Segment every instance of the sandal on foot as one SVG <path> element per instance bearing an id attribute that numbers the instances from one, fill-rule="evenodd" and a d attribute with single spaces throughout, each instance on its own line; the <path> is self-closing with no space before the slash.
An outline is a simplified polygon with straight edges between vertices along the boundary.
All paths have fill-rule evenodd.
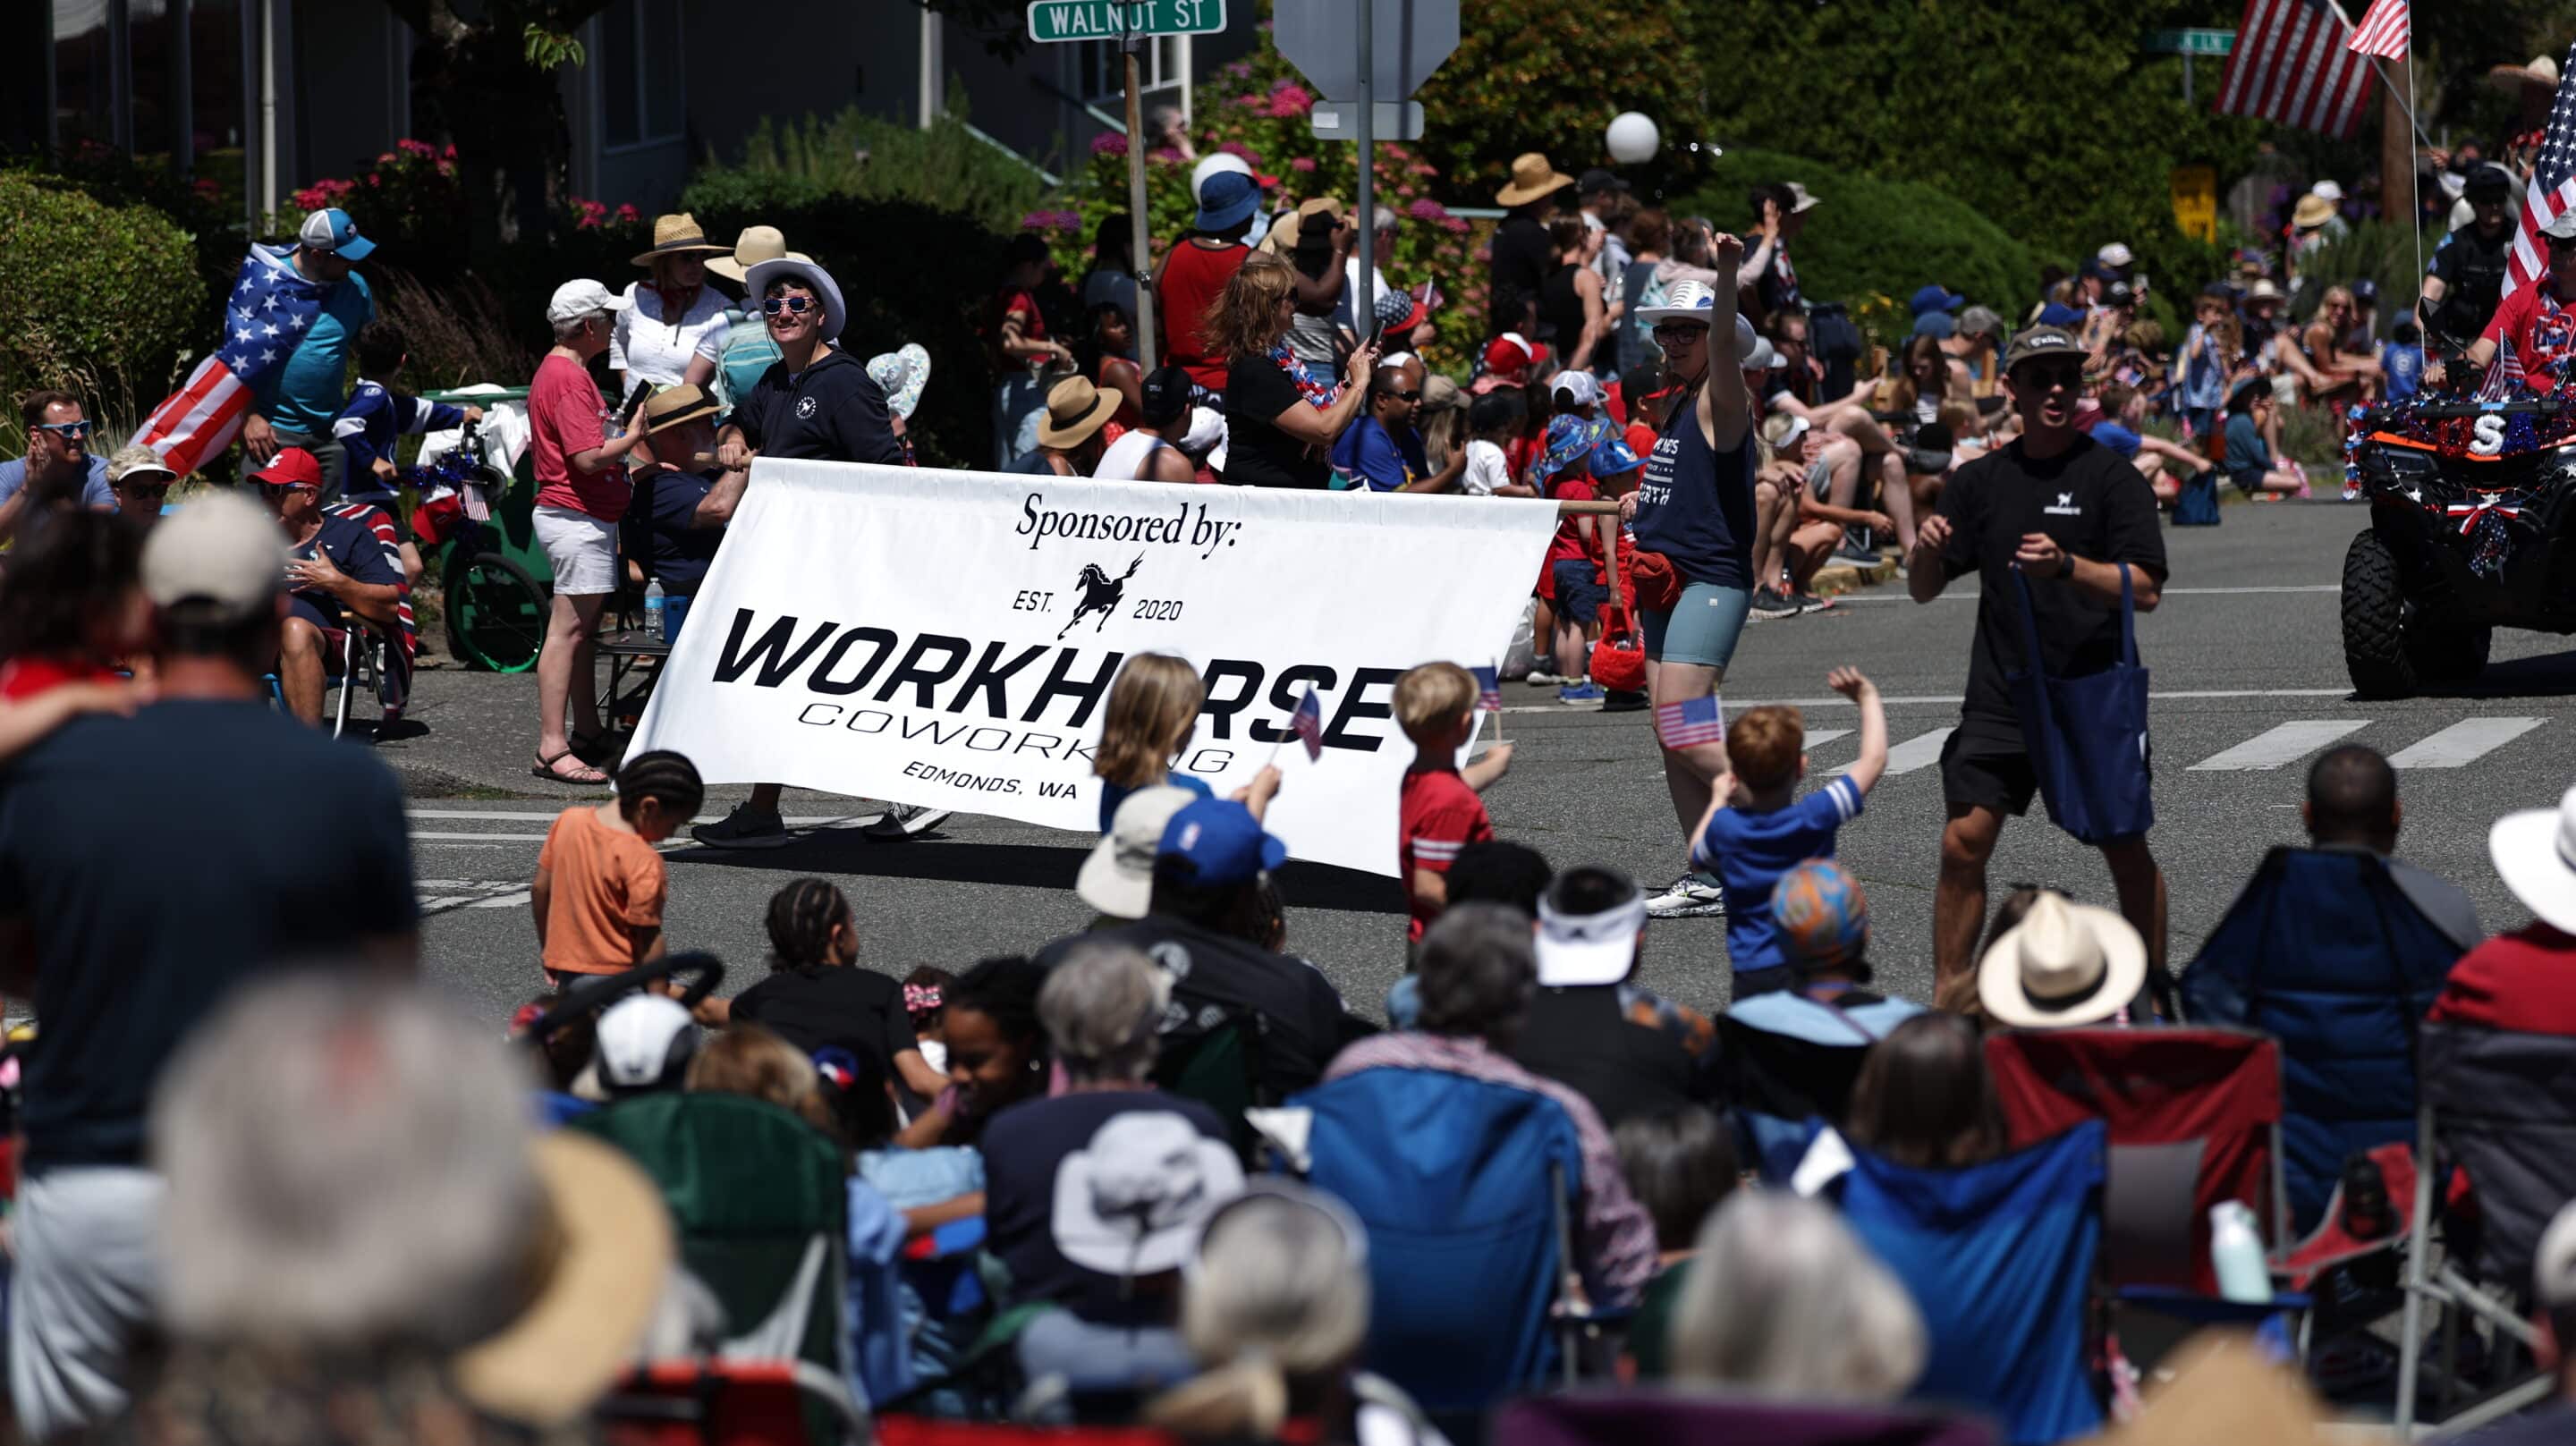
<path id="1" fill-rule="evenodd" d="M 570 748 L 551 756 L 539 755 L 531 769 L 532 776 L 566 784 L 598 786 L 610 783 L 609 775 L 597 767 L 579 761 Z M 559 772 L 554 766 L 569 758 L 577 763 L 577 771 L 570 773 Z"/>

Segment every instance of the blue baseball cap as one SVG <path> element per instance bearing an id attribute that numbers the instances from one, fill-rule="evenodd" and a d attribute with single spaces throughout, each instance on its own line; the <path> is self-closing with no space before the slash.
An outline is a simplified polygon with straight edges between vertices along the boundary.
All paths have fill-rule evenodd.
<path id="1" fill-rule="evenodd" d="M 1955 318 L 1947 312 L 1935 310 L 1916 314 L 1912 328 L 1912 336 L 1930 335 L 1940 340 L 1948 340 L 1956 336 L 1957 326 Z"/>
<path id="2" fill-rule="evenodd" d="M 2052 302 L 2042 307 L 2035 324 L 2043 326 L 2070 327 L 2082 325 L 2086 318 L 2082 310 L 2062 304 Z"/>
<path id="3" fill-rule="evenodd" d="M 1198 799 L 1176 812 L 1166 824 L 1157 853 L 1156 870 L 1172 869 L 1182 882 L 1204 887 L 1219 887 L 1251 882 L 1263 871 L 1277 868 L 1289 855 L 1284 841 L 1266 833 L 1245 804 L 1229 799 Z"/>
<path id="4" fill-rule="evenodd" d="M 1589 420 L 1574 415 L 1561 413 L 1551 418 L 1547 429 L 1545 450 L 1536 468 L 1540 478 L 1552 478 L 1576 462 L 1586 460 L 1592 450 L 1593 434 Z"/>
<path id="5" fill-rule="evenodd" d="M 363 260 L 373 251 L 375 245 L 361 236 L 354 221 L 345 210 L 334 207 L 310 213 L 299 228 L 298 241 L 303 249 L 334 255 L 351 262 Z"/>
<path id="6" fill-rule="evenodd" d="M 1261 202 L 1259 186 L 1253 176 L 1233 171 L 1221 171 L 1209 176 L 1199 190 L 1200 205 L 1193 225 L 1201 232 L 1231 234 L 1241 228 Z"/>
<path id="7" fill-rule="evenodd" d="M 1918 290 L 1911 299 L 1910 310 L 1918 317 L 1931 312 L 1957 313 L 1965 304 L 1966 299 L 1963 295 L 1951 292 L 1939 284 L 1929 284 Z"/>
<path id="8" fill-rule="evenodd" d="M 1595 477 L 1611 477 L 1634 469 L 1641 465 L 1641 460 L 1627 443 L 1617 427 L 1605 419 L 1598 419 L 1592 424 L 1589 469 Z"/>

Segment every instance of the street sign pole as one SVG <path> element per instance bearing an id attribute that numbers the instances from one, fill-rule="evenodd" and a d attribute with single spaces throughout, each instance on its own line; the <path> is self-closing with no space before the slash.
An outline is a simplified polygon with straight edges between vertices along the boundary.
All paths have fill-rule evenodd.
<path id="1" fill-rule="evenodd" d="M 1137 279 L 1136 342 L 1141 372 L 1149 376 L 1156 367 L 1156 340 L 1146 187 L 1145 137 L 1141 125 L 1140 49 L 1145 37 L 1132 32 L 1124 37 L 1124 71 L 1131 226 L 1132 270 Z"/>
<path id="2" fill-rule="evenodd" d="M 1358 241 L 1357 293 L 1352 310 L 1354 332 L 1365 341 L 1375 327 L 1373 287 L 1375 226 L 1374 219 L 1374 0 L 1359 0 L 1359 23 L 1357 33 L 1358 88 L 1357 95 L 1357 223 L 1361 229 Z"/>

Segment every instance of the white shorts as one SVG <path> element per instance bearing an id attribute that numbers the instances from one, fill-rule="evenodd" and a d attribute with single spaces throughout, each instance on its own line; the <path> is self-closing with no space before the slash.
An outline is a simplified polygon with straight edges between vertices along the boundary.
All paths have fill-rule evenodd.
<path id="1" fill-rule="evenodd" d="M 568 596 L 606 595 L 617 591 L 618 573 L 617 529 L 615 524 L 576 510 L 553 506 L 538 506 L 533 515 L 535 536 L 553 566 L 555 593 Z"/>

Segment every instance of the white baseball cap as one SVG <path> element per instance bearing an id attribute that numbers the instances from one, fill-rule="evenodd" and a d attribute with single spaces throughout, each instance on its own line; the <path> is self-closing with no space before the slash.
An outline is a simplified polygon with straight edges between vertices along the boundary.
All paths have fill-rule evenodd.
<path id="1" fill-rule="evenodd" d="M 1173 815 L 1197 797 L 1182 787 L 1165 784 L 1139 789 L 1123 800 L 1115 813 L 1111 830 L 1097 843 L 1078 873 L 1076 891 L 1079 898 L 1104 914 L 1121 919 L 1142 919 L 1149 910 L 1155 862 L 1164 832 Z"/>
<path id="2" fill-rule="evenodd" d="M 662 995 L 636 994 L 620 1000 L 601 1014 L 596 1031 L 596 1061 L 600 1082 L 613 1094 L 677 1088 L 700 1037 L 689 1011 L 676 1001 Z"/>
<path id="3" fill-rule="evenodd" d="M 290 550 L 274 515 L 235 492 L 217 491 L 187 503 L 151 531 L 141 556 L 140 575 L 148 599 L 163 609 L 189 602 L 213 604 L 227 622 L 242 622 L 275 609 L 275 597 L 281 592 Z"/>
<path id="4" fill-rule="evenodd" d="M 2105 245 L 2097 251 L 2096 258 L 2103 266 L 2114 268 L 2123 268 L 2132 264 L 2134 259 L 2131 249 L 2124 244 L 2116 241 Z"/>
<path id="5" fill-rule="evenodd" d="M 625 296 L 610 292 L 601 282 L 585 278 L 566 282 L 554 290 L 547 309 L 547 318 L 550 323 L 558 324 L 601 312 L 616 312 L 628 309 L 631 303 Z"/>

